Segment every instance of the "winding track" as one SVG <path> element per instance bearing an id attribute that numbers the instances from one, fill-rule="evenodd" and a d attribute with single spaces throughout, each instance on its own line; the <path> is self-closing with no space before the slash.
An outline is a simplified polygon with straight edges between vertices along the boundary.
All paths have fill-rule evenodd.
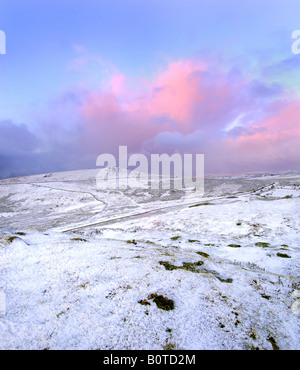
<path id="1" fill-rule="evenodd" d="M 123 215 L 118 217 L 101 220 L 96 222 L 79 225 L 75 227 L 69 228 L 55 228 L 55 230 L 64 233 L 73 232 L 79 230 L 91 227 L 109 225 L 123 221 L 133 220 L 137 218 L 144 217 L 154 216 L 155 215 L 168 213 L 174 211 L 183 209 L 189 207 L 207 205 L 208 199 L 204 200 L 194 200 L 193 202 L 183 203 L 182 204 L 182 200 L 178 200 L 179 204 L 165 206 L 144 211 L 132 214 Z M 95 200 L 104 204 L 104 208 L 99 212 L 97 213 L 98 215 L 104 212 L 108 208 L 109 204 L 97 198 L 93 193 L 86 191 L 72 190 L 49 186 L 45 185 L 41 185 L 41 183 L 32 182 L 26 184 L 29 185 L 46 188 L 53 190 L 65 191 L 67 192 L 74 193 L 87 194 L 93 197 Z M 211 202 L 220 202 L 225 199 L 229 199 L 233 196 L 240 195 L 244 195 L 249 193 L 249 191 L 239 192 L 231 194 L 231 196 L 226 196 L 210 197 L 208 202 L 212 204 L 217 204 Z M 268 183 L 261 187 L 252 190 L 259 190 L 265 187 L 274 184 L 272 183 Z M 229 202 L 233 203 L 238 201 L 237 199 L 233 199 Z"/>
<path id="2" fill-rule="evenodd" d="M 251 189 L 250 188 L 244 191 L 237 191 L 229 195 L 218 196 L 206 198 L 205 200 L 201 199 L 196 199 L 191 202 L 184 203 L 179 199 L 177 204 L 168 205 L 146 210 L 142 210 L 136 213 L 127 214 L 120 216 L 100 220 L 96 222 L 83 224 L 69 228 L 55 228 L 55 230 L 64 233 L 71 232 L 86 228 L 98 226 L 114 224 L 115 223 L 126 220 L 133 220 L 137 218 L 152 216 L 154 215 L 167 213 L 193 206 L 204 205 L 208 202 L 214 204 L 225 200 L 232 202 L 238 201 L 238 199 L 228 200 L 234 196 L 241 196 L 253 191 L 261 190 L 262 189 L 273 184 L 275 179 L 275 177 L 272 181 L 265 179 L 260 179 L 260 184 L 252 184 Z M 99 215 L 104 213 L 109 206 L 109 204 L 102 200 L 98 199 L 96 195 L 89 191 L 81 190 L 76 190 L 66 189 L 62 187 L 51 186 L 47 185 L 50 183 L 53 184 L 72 183 L 73 181 L 48 181 L 42 182 L 19 182 L 13 185 L 24 184 L 42 188 L 80 194 L 86 194 L 90 196 L 99 203 L 103 204 L 103 209 L 96 213 Z M 216 181 L 222 181 L 226 182 L 231 181 L 224 179 L 220 180 L 216 179 Z M 248 182 L 247 178 L 242 180 Z M 213 178 L 208 180 L 213 181 Z"/>

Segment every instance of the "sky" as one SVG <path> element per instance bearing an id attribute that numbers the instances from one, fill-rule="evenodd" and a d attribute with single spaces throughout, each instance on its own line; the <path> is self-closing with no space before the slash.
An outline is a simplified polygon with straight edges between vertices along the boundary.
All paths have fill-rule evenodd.
<path id="1" fill-rule="evenodd" d="M 0 178 L 88 168 L 96 168 L 96 159 L 100 154 L 111 153 L 117 156 L 119 146 L 126 145 L 129 153 L 142 153 L 148 155 L 156 153 L 188 153 L 205 155 L 205 173 L 210 174 L 229 174 L 299 170 L 300 126 L 300 54 L 292 52 L 298 50 L 292 35 L 295 30 L 300 30 L 300 0 L 273 1 L 266 0 L 116 0 L 0 0 L 0 28 L 6 35 L 6 54 L 0 54 Z"/>

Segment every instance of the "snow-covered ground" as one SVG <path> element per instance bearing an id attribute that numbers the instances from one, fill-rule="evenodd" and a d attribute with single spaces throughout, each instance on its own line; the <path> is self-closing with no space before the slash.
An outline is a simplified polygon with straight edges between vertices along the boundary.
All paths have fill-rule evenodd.
<path id="1" fill-rule="evenodd" d="M 0 180 L 0 349 L 274 349 L 300 349 L 300 317 L 295 305 L 300 289 L 299 258 L 300 254 L 300 173 L 274 174 L 270 176 L 254 176 L 206 179 L 204 198 L 190 197 L 187 202 L 181 191 L 112 190 L 102 191 L 96 188 L 96 170 L 87 170 Z"/>

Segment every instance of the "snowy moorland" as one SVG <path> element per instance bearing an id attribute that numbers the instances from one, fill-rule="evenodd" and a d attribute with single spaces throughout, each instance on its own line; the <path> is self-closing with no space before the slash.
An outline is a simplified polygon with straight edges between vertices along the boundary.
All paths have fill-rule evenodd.
<path id="1" fill-rule="evenodd" d="M 259 176 L 213 178 L 205 180 L 205 197 L 183 199 L 181 191 L 131 189 L 123 190 L 99 190 L 96 186 L 96 170 L 87 170 L 0 180 L 0 349 L 154 349 L 194 350 L 203 349 L 300 349 L 300 314 L 293 308 L 300 289 L 299 258 L 300 254 L 300 176 L 297 172 Z"/>

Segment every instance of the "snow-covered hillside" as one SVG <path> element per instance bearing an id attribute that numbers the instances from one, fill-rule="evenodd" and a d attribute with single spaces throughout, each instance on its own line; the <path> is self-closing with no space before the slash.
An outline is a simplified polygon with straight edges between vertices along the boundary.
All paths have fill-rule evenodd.
<path id="1" fill-rule="evenodd" d="M 0 349 L 272 349 L 300 349 L 300 318 L 298 310 L 293 309 L 300 289 L 299 259 L 300 255 L 300 175 L 296 173 L 228 178 L 214 178 L 205 180 L 205 194 L 203 198 L 191 197 L 187 200 L 180 191 L 112 190 L 102 191 L 96 188 L 96 170 L 87 170 L 0 180 Z"/>

